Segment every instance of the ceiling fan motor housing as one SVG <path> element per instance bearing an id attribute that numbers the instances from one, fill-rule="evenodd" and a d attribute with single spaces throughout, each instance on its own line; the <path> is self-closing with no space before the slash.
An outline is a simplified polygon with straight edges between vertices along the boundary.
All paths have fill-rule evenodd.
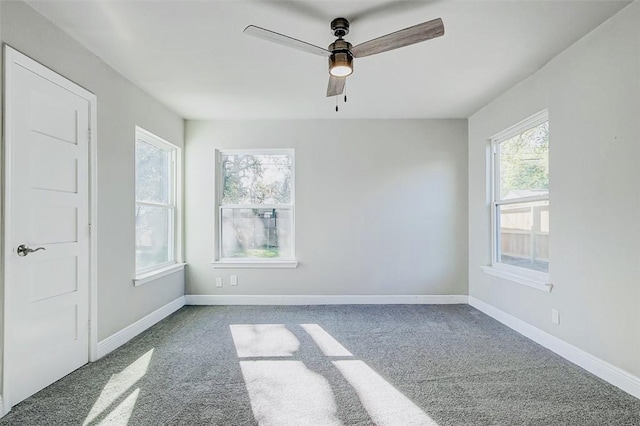
<path id="1" fill-rule="evenodd" d="M 332 52 L 329 58 L 329 70 L 331 74 L 337 77 L 345 77 L 349 75 L 353 72 L 353 56 L 350 51 L 352 45 L 348 42 L 342 39 L 338 39 L 329 46 L 328 50 Z"/>

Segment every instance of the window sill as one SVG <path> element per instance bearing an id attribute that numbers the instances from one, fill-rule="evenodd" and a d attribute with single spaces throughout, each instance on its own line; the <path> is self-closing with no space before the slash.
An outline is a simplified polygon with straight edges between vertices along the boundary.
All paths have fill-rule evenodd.
<path id="1" fill-rule="evenodd" d="M 240 260 L 236 261 L 232 260 L 218 260 L 211 262 L 212 268 L 238 268 L 242 269 L 257 268 L 297 268 L 298 264 L 298 260 L 282 260 L 260 261 Z"/>
<path id="2" fill-rule="evenodd" d="M 177 263 L 172 265 L 153 270 L 137 276 L 133 279 L 134 286 L 139 286 L 169 275 L 184 270 L 186 263 Z"/>
<path id="3" fill-rule="evenodd" d="M 512 271 L 493 266 L 481 266 L 481 268 L 485 273 L 520 284 L 527 286 L 546 292 L 552 292 L 553 284 L 549 283 L 548 276 L 547 274 L 541 273 L 539 277 L 529 276 Z"/>

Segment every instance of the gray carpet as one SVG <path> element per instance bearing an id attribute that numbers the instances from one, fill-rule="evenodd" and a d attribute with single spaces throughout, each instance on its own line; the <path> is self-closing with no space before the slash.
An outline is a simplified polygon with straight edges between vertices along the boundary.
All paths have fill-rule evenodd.
<path id="1" fill-rule="evenodd" d="M 108 424 L 153 425 L 260 425 L 282 424 L 407 425 L 411 424 L 452 425 L 640 425 L 640 401 L 588 373 L 467 305 L 428 305 L 346 306 L 281 306 L 185 307 L 98 362 L 87 365 L 19 404 L 0 421 L 0 425 L 55 425 Z M 278 324 L 269 327 L 236 327 L 248 324 Z M 301 324 L 316 324 L 311 331 Z"/>

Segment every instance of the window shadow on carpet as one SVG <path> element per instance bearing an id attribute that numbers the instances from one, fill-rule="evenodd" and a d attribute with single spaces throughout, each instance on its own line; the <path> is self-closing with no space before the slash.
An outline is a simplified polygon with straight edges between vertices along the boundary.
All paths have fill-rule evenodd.
<path id="1" fill-rule="evenodd" d="M 303 361 L 290 359 L 300 347 L 300 340 L 282 324 L 231 324 L 230 329 L 239 359 L 252 358 L 239 361 L 255 419 L 262 425 L 308 424 L 313 425 L 343 425 L 337 414 L 337 404 L 330 382 L 322 375 L 306 367 Z M 433 419 L 364 362 L 358 359 L 318 324 L 300 324 L 324 355 L 326 362 L 336 368 L 357 394 L 360 402 L 374 423 L 381 426 L 402 425 L 415 425 L 438 426 Z M 274 357 L 285 359 L 260 359 Z"/>

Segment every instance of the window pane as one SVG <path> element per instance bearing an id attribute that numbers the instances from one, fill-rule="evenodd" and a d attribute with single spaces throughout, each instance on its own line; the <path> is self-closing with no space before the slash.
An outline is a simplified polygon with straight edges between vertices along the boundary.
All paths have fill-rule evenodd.
<path id="1" fill-rule="evenodd" d="M 222 208 L 222 248 L 221 258 L 254 258 L 258 259 L 273 258 L 292 258 L 292 209 L 256 209 Z"/>
<path id="2" fill-rule="evenodd" d="M 498 255 L 499 262 L 544 272 L 548 272 L 549 246 L 549 202 L 547 200 L 528 203 L 520 203 L 497 205 L 497 211 L 499 235 L 498 242 Z"/>
<path id="3" fill-rule="evenodd" d="M 167 208 L 142 206 L 136 205 L 136 269 L 140 270 L 171 261 L 170 236 L 172 228 L 173 215 L 172 210 Z"/>
<path id="4" fill-rule="evenodd" d="M 291 204 L 292 158 L 291 154 L 246 155 L 222 154 L 223 168 L 223 190 L 222 205 L 237 204 Z"/>
<path id="5" fill-rule="evenodd" d="M 140 140 L 136 140 L 136 201 L 142 201 L 169 204 L 170 188 L 170 153 Z"/>
<path id="6" fill-rule="evenodd" d="M 547 121 L 499 144 L 500 199 L 515 199 L 515 198 L 548 194 L 549 186 L 548 152 L 549 144 L 549 127 Z"/>

